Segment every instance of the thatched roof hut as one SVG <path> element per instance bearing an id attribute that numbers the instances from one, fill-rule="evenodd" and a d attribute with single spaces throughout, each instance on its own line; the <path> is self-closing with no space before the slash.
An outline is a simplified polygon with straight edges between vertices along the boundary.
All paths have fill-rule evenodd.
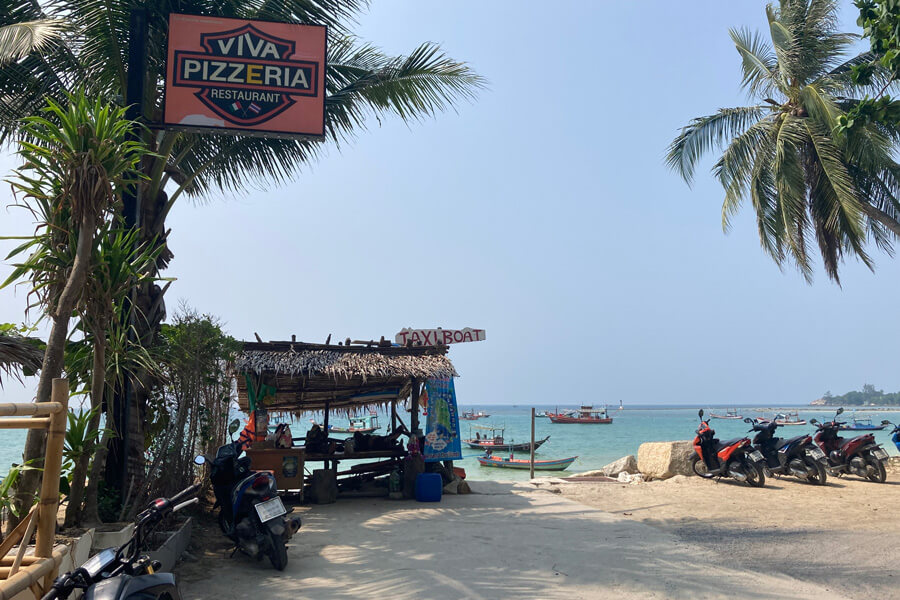
<path id="1" fill-rule="evenodd" d="M 39 370 L 42 364 L 43 352 L 23 337 L 0 335 L 0 375 L 4 374 L 18 376 L 22 370 L 27 373 Z M 0 383 L 2 383 L 2 377 L 0 377 Z"/>
<path id="2" fill-rule="evenodd" d="M 266 385 L 275 387 L 275 394 L 265 401 L 267 410 L 288 412 L 296 414 L 314 411 L 356 410 L 377 405 L 390 405 L 409 397 L 414 385 L 428 378 L 442 378 L 458 376 L 447 355 L 446 346 L 418 347 L 401 347 L 372 343 L 365 345 L 330 345 L 289 342 L 245 343 L 235 363 L 240 408 L 249 409 L 248 376 L 251 385 Z"/>

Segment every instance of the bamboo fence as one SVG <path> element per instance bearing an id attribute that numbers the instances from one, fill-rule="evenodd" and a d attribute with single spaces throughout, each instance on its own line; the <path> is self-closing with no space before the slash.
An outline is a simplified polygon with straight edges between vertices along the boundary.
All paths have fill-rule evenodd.
<path id="1" fill-rule="evenodd" d="M 0 404 L 0 418 L 0 429 L 23 428 L 31 429 L 42 428 L 48 430 L 39 502 L 6 538 L 0 544 L 0 600 L 8 600 L 29 589 L 37 600 L 50 588 L 60 564 L 68 551 L 68 547 L 54 548 L 59 500 L 59 484 L 68 408 L 68 384 L 66 379 L 57 378 L 52 381 L 51 402 L 41 403 L 10 403 Z M 33 554 L 25 554 L 32 535 L 36 537 Z M 11 553 L 18 543 L 15 553 Z"/>

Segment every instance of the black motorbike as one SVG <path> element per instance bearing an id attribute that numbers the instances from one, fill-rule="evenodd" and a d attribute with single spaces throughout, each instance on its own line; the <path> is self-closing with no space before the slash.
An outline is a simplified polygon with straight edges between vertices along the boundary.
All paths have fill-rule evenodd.
<path id="1" fill-rule="evenodd" d="M 233 441 L 219 448 L 214 458 L 210 459 L 201 455 L 194 460 L 196 464 L 211 464 L 210 477 L 219 510 L 218 522 L 223 533 L 235 543 L 235 550 L 257 559 L 268 556 L 274 568 L 280 571 L 285 569 L 288 561 L 286 543 L 301 526 L 299 516 L 289 516 L 277 492 L 276 482 L 272 473 L 267 471 L 252 471 L 249 456 L 241 456 L 244 447 L 241 441 Z"/>
<path id="2" fill-rule="evenodd" d="M 148 532 L 165 517 L 197 502 L 197 498 L 185 500 L 199 491 L 200 485 L 194 485 L 170 498 L 158 498 L 137 516 L 133 536 L 122 547 L 105 549 L 85 562 L 82 566 L 57 578 L 48 593 L 41 600 L 66 600 L 75 589 L 84 590 L 84 600 L 181 600 L 174 577 L 171 573 L 155 573 L 160 567 L 158 562 L 150 560 L 148 556 L 140 554 Z"/>
<path id="3" fill-rule="evenodd" d="M 752 445 L 764 456 L 766 467 L 770 474 L 794 476 L 801 480 L 814 484 L 825 485 L 827 478 L 827 458 L 822 450 L 814 444 L 811 436 L 805 434 L 788 439 L 778 438 L 774 435 L 779 425 L 774 421 L 762 423 L 746 417 L 745 422 L 752 425 L 751 431 L 756 432 Z"/>

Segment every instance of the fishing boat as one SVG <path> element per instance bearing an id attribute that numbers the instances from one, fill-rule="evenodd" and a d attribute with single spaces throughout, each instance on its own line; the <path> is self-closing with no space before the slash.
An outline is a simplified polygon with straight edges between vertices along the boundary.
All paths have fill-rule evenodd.
<path id="1" fill-rule="evenodd" d="M 477 412 L 477 413 L 473 410 L 467 410 L 460 415 L 460 419 L 470 421 L 476 420 L 489 417 L 490 415 L 481 411 Z"/>
<path id="2" fill-rule="evenodd" d="M 378 418 L 376 413 L 373 412 L 368 415 L 350 418 L 350 423 L 348 427 L 343 427 L 329 426 L 329 432 L 334 433 L 371 433 L 380 429 L 378 422 Z"/>
<path id="3" fill-rule="evenodd" d="M 726 414 L 722 415 L 710 412 L 710 418 L 722 419 L 739 420 L 743 418 L 742 415 L 738 414 L 736 409 L 726 409 Z"/>
<path id="4" fill-rule="evenodd" d="M 471 448 L 495 451 L 501 451 L 505 452 L 514 451 L 524 452 L 530 450 L 530 442 L 521 443 L 507 442 L 503 435 L 505 428 L 493 426 L 483 426 L 473 425 L 469 427 L 486 432 L 482 435 L 480 432 L 476 432 L 476 436 L 473 438 L 470 431 L 470 438 L 462 441 Z M 540 440 L 535 440 L 534 446 L 536 450 L 549 439 L 549 435 Z"/>
<path id="5" fill-rule="evenodd" d="M 560 410 L 557 406 L 557 412 L 546 411 L 544 414 L 547 418 L 560 417 L 566 416 L 570 417 L 578 415 L 578 411 L 573 409 L 566 409 Z"/>
<path id="6" fill-rule="evenodd" d="M 504 458 L 486 455 L 483 457 L 478 457 L 478 461 L 482 466 L 489 467 L 520 469 L 529 470 L 532 462 L 528 459 Z M 578 456 L 576 456 L 560 459 L 534 460 L 534 470 L 557 471 L 566 470 Z"/>
<path id="7" fill-rule="evenodd" d="M 806 425 L 807 421 L 799 418 L 798 412 L 794 411 L 775 415 L 775 423 L 782 426 L 801 425 Z"/>
<path id="8" fill-rule="evenodd" d="M 885 429 L 886 425 L 877 425 L 873 424 L 871 418 L 852 416 L 852 423 L 846 424 L 840 426 L 840 430 L 876 431 Z"/>
<path id="9" fill-rule="evenodd" d="M 571 424 L 575 423 L 588 424 L 610 424 L 614 421 L 608 414 L 607 409 L 594 410 L 592 406 L 588 405 L 582 405 L 575 415 L 570 416 L 558 415 L 550 416 L 551 423 L 560 424 Z"/>

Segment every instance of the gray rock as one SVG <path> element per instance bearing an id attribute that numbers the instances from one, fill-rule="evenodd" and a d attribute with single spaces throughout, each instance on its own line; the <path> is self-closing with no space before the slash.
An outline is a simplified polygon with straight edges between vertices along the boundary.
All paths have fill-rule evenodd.
<path id="1" fill-rule="evenodd" d="M 600 474 L 609 477 L 616 477 L 623 472 L 630 474 L 635 474 L 639 472 L 637 460 L 633 455 L 628 455 L 606 465 L 600 469 Z"/>

